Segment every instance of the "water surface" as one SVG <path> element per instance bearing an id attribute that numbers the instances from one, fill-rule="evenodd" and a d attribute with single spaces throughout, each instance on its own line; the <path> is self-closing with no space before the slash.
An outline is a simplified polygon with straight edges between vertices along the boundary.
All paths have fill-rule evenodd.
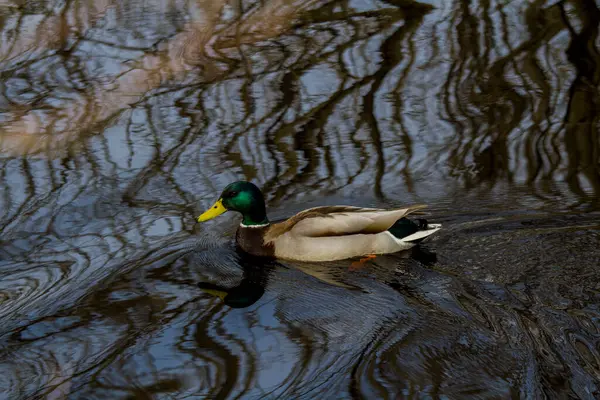
<path id="1" fill-rule="evenodd" d="M 600 7 L 593 1 L 318 1 L 78 1 L 0 1 L 0 399 L 241 398 L 245 399 L 414 398 L 600 398 Z M 264 190 L 271 217 L 286 217 L 310 205 L 331 204 L 389 207 L 428 202 L 431 221 L 444 223 L 444 230 L 413 251 L 378 257 L 356 271 L 349 261 L 309 264 L 254 259 L 237 251 L 232 240 L 239 218 L 229 214 L 199 226 L 193 218 L 210 205 L 229 182 L 240 179 L 252 180 Z"/>

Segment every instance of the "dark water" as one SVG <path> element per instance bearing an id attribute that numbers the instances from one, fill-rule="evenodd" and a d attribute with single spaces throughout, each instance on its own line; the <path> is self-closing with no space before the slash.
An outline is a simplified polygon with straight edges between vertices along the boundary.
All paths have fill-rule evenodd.
<path id="1" fill-rule="evenodd" d="M 19 1 L 0 3 L 0 399 L 168 399 L 523 398 L 600 399 L 600 6 L 591 0 L 553 1 L 296 1 L 292 0 L 240 1 Z M 431 205 L 429 220 L 443 223 L 445 229 L 414 251 L 378 257 L 356 272 L 349 261 L 319 264 L 268 262 L 237 253 L 232 241 L 238 217 L 229 214 L 197 227 L 193 218 L 213 201 L 227 183 L 244 177 L 263 187 L 272 217 L 284 217 L 316 203 L 391 206 L 424 202 Z"/>

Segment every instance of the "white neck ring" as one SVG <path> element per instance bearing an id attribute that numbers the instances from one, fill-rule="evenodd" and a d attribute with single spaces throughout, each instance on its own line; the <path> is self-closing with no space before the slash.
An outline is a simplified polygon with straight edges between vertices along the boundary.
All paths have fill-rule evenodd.
<path id="1" fill-rule="evenodd" d="M 240 223 L 240 226 L 244 228 L 260 228 L 265 227 L 269 225 L 269 223 L 262 224 L 256 225 L 246 225 L 242 223 Z"/>

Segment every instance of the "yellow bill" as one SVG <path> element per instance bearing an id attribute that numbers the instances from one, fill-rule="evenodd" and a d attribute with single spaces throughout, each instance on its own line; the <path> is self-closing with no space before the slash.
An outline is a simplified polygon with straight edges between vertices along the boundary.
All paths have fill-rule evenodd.
<path id="1" fill-rule="evenodd" d="M 217 202 L 197 218 L 198 223 L 199 222 L 203 222 L 214 218 L 226 212 L 228 210 L 223 206 L 221 198 Z"/>

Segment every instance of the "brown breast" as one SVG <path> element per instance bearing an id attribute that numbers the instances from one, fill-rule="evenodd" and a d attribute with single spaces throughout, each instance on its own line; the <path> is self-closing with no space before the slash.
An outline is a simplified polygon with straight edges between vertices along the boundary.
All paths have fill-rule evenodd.
<path id="1" fill-rule="evenodd" d="M 270 226 L 260 227 L 245 227 L 240 225 L 236 233 L 236 242 L 243 251 L 252 255 L 266 257 L 274 257 L 274 248 L 272 244 L 265 244 L 264 237 Z"/>

